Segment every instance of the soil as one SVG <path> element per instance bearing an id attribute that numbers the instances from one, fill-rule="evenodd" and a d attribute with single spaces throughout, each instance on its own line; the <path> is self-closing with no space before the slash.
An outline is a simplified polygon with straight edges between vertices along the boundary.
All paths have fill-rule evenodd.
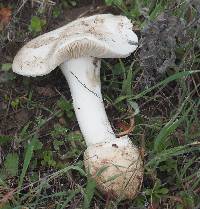
<path id="1" fill-rule="evenodd" d="M 46 111 L 38 113 L 37 108 L 31 110 L 22 106 L 27 103 L 28 96 L 32 91 L 32 100 L 39 105 L 39 104 L 50 109 L 54 106 L 56 102 L 60 97 L 62 95 L 70 100 L 70 95 L 65 78 L 64 77 L 58 68 L 45 77 L 30 78 L 26 78 L 17 74 L 15 79 L 7 82 L 0 82 L 0 134 L 5 135 L 15 135 L 27 122 L 41 114 L 45 116 L 47 113 Z M 27 42 L 36 36 L 28 30 L 31 16 L 37 14 L 38 5 L 36 4 L 31 5 L 31 1 L 26 2 L 22 7 L 21 1 L 9 0 L 11 1 L 3 0 L 2 5 L 6 7 L 12 6 L 12 17 L 9 24 L 4 28 L 2 36 L 0 40 L 0 63 L 12 63 L 14 57 L 18 50 Z M 87 16 L 99 13 L 105 13 L 109 11 L 109 7 L 106 7 L 101 0 L 80 0 L 76 7 L 69 7 L 64 9 L 58 18 L 52 18 L 52 8 L 46 6 L 44 14 L 40 15 L 41 17 L 45 17 L 47 23 L 41 32 L 41 34 L 60 27 L 80 17 Z M 21 108 L 15 108 L 10 104 L 19 97 Z M 0 71 L 0 80 L 5 75 Z M 6 102 L 4 97 L 8 97 Z M 59 1 L 55 2 L 59 5 Z M 51 127 L 47 128 L 51 130 Z"/>
<path id="2" fill-rule="evenodd" d="M 0 136 L 10 136 L 20 141 L 20 136 L 24 127 L 30 124 L 29 131 L 34 131 L 39 119 L 47 119 L 45 124 L 37 133 L 44 146 L 44 150 L 48 150 L 52 145 L 53 140 L 49 137 L 51 132 L 57 123 L 69 128 L 71 132 L 79 130 L 75 117 L 73 119 L 67 118 L 67 115 L 53 115 L 50 113 L 60 111 L 57 104 L 59 99 L 64 98 L 71 102 L 70 92 L 66 81 L 59 68 L 57 68 L 46 76 L 33 78 L 29 78 L 14 74 L 11 69 L 7 72 L 0 70 Z M 53 17 L 53 7 L 49 5 L 44 6 L 42 14 L 37 11 L 39 6 L 36 1 L 18 0 L 2 0 L 0 6 L 6 7 L 10 7 L 12 12 L 12 17 L 9 23 L 0 33 L 0 64 L 8 63 L 12 64 L 13 59 L 19 49 L 28 41 L 39 35 L 60 27 L 79 17 L 87 16 L 100 13 L 107 13 L 120 14 L 119 10 L 105 6 L 104 0 L 80 0 L 76 7 L 61 8 L 61 14 L 57 18 Z M 181 100 L 181 92 L 180 87 L 176 82 L 172 82 L 163 88 L 150 92 L 154 96 L 149 95 L 137 101 L 140 108 L 140 115 L 135 117 L 136 122 L 145 118 L 146 124 L 151 120 L 155 120 L 159 119 L 163 124 L 167 122 L 171 116 Z M 46 24 L 40 33 L 34 34 L 29 29 L 31 17 L 35 15 L 46 20 Z M 7 154 L 15 151 L 24 156 L 24 148 L 21 144 L 20 150 L 17 144 L 14 142 L 5 149 L 0 149 L 0 167 Z M 77 182 L 82 185 L 84 180 L 78 178 L 76 183 L 76 177 L 69 180 L 63 178 L 58 180 L 57 184 L 54 184 L 55 187 L 63 183 L 62 188 L 69 184 L 71 189 Z M 121 121 L 121 117 L 117 116 L 118 111 L 114 106 L 107 103 L 106 108 L 109 117 L 114 121 Z M 136 75 L 133 82 L 134 90 L 134 95 L 141 91 L 141 75 Z M 139 59 L 138 52 L 123 61 L 128 67 L 133 61 L 133 59 Z M 42 166 L 38 169 L 43 177 L 57 169 L 47 169 Z M 154 180 L 148 177 L 144 181 L 144 186 L 148 187 Z M 76 205 L 82 200 L 78 195 L 72 204 L 72 208 L 76 208 Z M 115 92 L 115 87 L 108 93 L 114 97 L 115 95 L 119 96 L 119 91 Z M 112 67 L 116 64 L 116 60 L 108 60 Z M 113 78 L 112 71 L 108 71 L 107 78 Z M 199 98 L 198 90 L 194 95 L 194 101 Z M 140 144 L 143 139 L 138 135 L 136 141 Z M 179 135 L 183 136 L 181 140 L 183 144 L 185 139 L 181 129 Z M 82 156 L 81 154 L 75 159 L 66 159 L 73 161 L 79 160 Z M 200 76 L 196 75 L 195 80 L 199 84 Z M 54 0 L 59 7 L 62 1 Z M 189 77 L 188 82 L 190 86 L 193 82 Z M 148 135 L 147 131 L 144 127 L 144 135 Z M 62 151 L 71 148 L 67 145 Z M 138 33 L 141 37 L 142 35 L 138 29 Z M 148 146 L 148 138 L 145 142 Z M 121 207 L 125 208 L 126 203 Z M 122 81 L 123 77 L 118 80 Z M 120 126 L 124 125 L 121 122 Z M 49 192 L 51 195 L 51 188 Z M 35 2 L 33 5 L 31 2 Z"/>
<path id="3" fill-rule="evenodd" d="M 46 76 L 34 78 L 29 78 L 14 74 L 11 75 L 17 78 L 0 84 L 0 108 L 0 134 L 7 135 L 16 135 L 22 127 L 30 120 L 40 115 L 48 115 L 47 111 L 39 111 L 37 107 L 29 109 L 23 105 L 27 105 L 27 101 L 31 92 L 31 100 L 35 102 L 36 104 L 50 109 L 55 108 L 56 101 L 62 96 L 69 100 L 71 99 L 70 93 L 66 81 L 59 68 L 58 68 Z M 4 29 L 0 44 L 2 46 L 0 50 L 0 63 L 12 63 L 14 57 L 19 49 L 28 41 L 39 35 L 31 33 L 28 28 L 30 21 L 32 15 L 38 15 L 42 18 L 45 18 L 47 23 L 40 34 L 47 32 L 60 27 L 80 17 L 101 13 L 106 13 L 110 12 L 114 14 L 118 14 L 121 12 L 116 9 L 108 7 L 103 4 L 103 0 L 82 0 L 74 7 L 65 8 L 61 11 L 61 15 L 56 18 L 52 18 L 52 9 L 50 6 L 46 6 L 43 14 L 38 14 L 38 4 L 31 4 L 31 1 L 28 1 L 22 6 L 19 1 L 10 0 L 8 4 L 8 0 L 3 0 L 2 4 L 6 7 L 7 6 L 12 5 L 12 17 L 9 24 Z M 159 101 L 161 102 L 151 102 L 151 106 L 148 102 L 141 101 L 141 108 L 145 115 L 151 116 L 162 115 L 167 115 L 169 111 L 173 106 L 172 99 L 175 103 L 177 101 L 173 98 L 177 96 L 173 94 L 174 85 L 168 87 L 158 94 L 164 93 L 158 97 L 166 98 Z M 20 108 L 13 108 L 12 104 L 16 99 L 20 100 Z M 133 57 L 131 56 L 123 61 L 127 64 L 131 64 Z M 109 115 L 111 118 L 115 111 L 111 110 Z M 46 128 L 49 130 L 53 127 L 46 124 Z M 0 71 L 0 81 L 4 74 Z M 109 60 L 110 63 L 113 64 L 117 61 Z M 71 127 L 75 127 L 75 123 L 72 123 Z M 137 92 L 137 83 L 134 88 Z M 139 92 L 142 89 L 138 89 Z M 7 98 L 5 102 L 5 97 Z"/>

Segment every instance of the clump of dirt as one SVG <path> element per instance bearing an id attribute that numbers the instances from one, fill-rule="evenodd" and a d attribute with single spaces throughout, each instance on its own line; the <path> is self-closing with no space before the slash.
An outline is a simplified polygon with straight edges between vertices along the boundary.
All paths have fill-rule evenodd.
<path id="1" fill-rule="evenodd" d="M 139 59 L 140 65 L 144 71 L 143 81 L 140 83 L 148 87 L 152 86 L 157 81 L 161 79 L 163 74 L 171 67 L 175 65 L 176 57 L 176 53 L 175 51 L 179 44 L 183 44 L 186 41 L 185 22 L 177 17 L 173 16 L 168 13 L 163 13 L 157 17 L 155 21 L 151 21 L 141 32 Z"/>

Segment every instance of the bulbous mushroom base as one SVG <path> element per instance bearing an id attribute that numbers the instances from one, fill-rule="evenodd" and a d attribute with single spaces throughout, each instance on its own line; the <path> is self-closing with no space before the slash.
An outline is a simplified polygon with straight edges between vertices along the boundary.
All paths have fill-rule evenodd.
<path id="1" fill-rule="evenodd" d="M 140 155 L 139 151 L 131 142 L 127 136 L 118 139 L 107 142 L 92 145 L 88 147 L 84 154 L 84 164 L 86 169 L 92 177 L 96 181 L 97 187 L 100 191 L 111 196 L 111 197 L 123 199 L 133 199 L 136 195 L 140 189 L 141 184 L 143 179 L 143 162 Z"/>

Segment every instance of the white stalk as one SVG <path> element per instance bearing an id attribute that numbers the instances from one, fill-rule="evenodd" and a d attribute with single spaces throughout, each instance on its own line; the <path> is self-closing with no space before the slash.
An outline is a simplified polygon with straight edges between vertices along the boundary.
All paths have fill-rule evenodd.
<path id="1" fill-rule="evenodd" d="M 116 139 L 116 138 L 106 114 L 103 101 L 101 92 L 100 73 L 100 60 L 96 58 L 90 57 L 83 57 L 76 59 L 72 59 L 63 63 L 61 66 L 62 71 L 66 78 L 68 82 L 73 100 L 73 104 L 77 119 L 82 133 L 86 142 L 87 146 L 98 143 L 109 141 Z"/>

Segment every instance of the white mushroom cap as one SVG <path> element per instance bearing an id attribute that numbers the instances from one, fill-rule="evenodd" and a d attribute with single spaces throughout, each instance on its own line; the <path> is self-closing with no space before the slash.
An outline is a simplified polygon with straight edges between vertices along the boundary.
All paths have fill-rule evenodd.
<path id="1" fill-rule="evenodd" d="M 139 151 L 130 141 L 127 136 L 125 136 L 118 139 L 107 142 L 96 144 L 88 147 L 84 154 L 84 163 L 86 168 L 95 180 L 97 184 L 98 189 L 104 193 L 106 193 L 113 197 L 123 199 L 132 199 L 136 196 L 140 189 L 143 178 L 143 163 Z"/>
<path id="2" fill-rule="evenodd" d="M 116 16 L 109 14 L 101 14 L 79 19 L 70 23 L 65 26 L 42 35 L 28 42 L 16 55 L 13 62 L 13 71 L 19 74 L 29 76 L 36 76 L 48 74 L 58 66 L 69 59 L 90 56 L 100 58 L 115 58 L 126 57 L 134 51 L 137 47 L 138 39 L 136 34 L 132 30 L 132 24 L 125 16 Z"/>

